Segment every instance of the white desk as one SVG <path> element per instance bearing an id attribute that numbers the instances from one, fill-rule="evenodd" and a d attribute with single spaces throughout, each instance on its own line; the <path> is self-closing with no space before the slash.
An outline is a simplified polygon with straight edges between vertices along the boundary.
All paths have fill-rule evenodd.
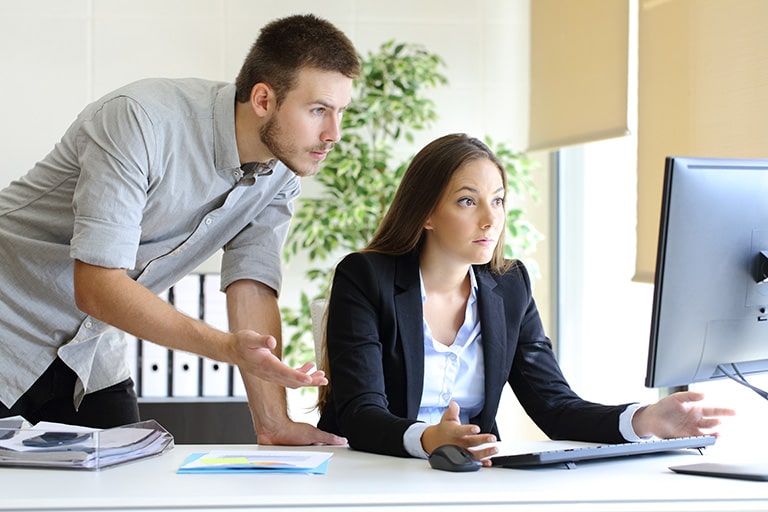
<path id="1" fill-rule="evenodd" d="M 674 474 L 666 468 L 672 465 L 715 460 L 711 449 L 703 456 L 696 454 L 676 454 L 582 463 L 572 470 L 556 467 L 522 470 L 485 468 L 473 473 L 454 473 L 432 470 L 426 461 L 373 455 L 336 447 L 296 448 L 334 451 L 327 475 L 283 474 L 231 474 L 179 475 L 174 473 L 188 454 L 221 447 L 194 445 L 178 445 L 170 452 L 158 457 L 94 472 L 17 468 L 0 468 L 0 510 L 143 511 L 193 510 L 230 511 L 273 511 L 290 512 L 305 510 L 352 512 L 366 510 L 401 512 L 414 509 L 433 511 L 475 510 L 512 511 L 673 511 L 745 511 L 768 510 L 768 483 Z M 256 446 L 230 446 L 226 448 L 252 449 Z"/>

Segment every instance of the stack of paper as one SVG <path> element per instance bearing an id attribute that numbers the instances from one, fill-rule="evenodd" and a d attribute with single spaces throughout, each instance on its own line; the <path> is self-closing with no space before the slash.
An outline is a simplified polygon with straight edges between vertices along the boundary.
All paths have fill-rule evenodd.
<path id="1" fill-rule="evenodd" d="M 72 468 L 87 469 L 99 469 L 121 463 L 164 453 L 174 447 L 173 436 L 153 420 L 109 429 L 95 429 L 58 423 L 42 422 L 31 427 L 15 429 L 0 427 L 0 465 Z"/>
<path id="2" fill-rule="evenodd" d="M 298 451 L 234 450 L 218 450 L 205 453 L 197 453 L 190 456 L 179 469 L 177 473 L 215 473 L 252 472 L 263 473 L 265 472 L 326 474 L 328 462 L 333 454 L 328 452 Z"/>

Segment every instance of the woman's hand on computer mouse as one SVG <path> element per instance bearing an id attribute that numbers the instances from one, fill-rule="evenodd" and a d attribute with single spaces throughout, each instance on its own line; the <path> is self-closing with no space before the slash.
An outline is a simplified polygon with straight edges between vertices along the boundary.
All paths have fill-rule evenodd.
<path id="1" fill-rule="evenodd" d="M 443 414 L 440 423 L 427 427 L 421 437 L 422 446 L 426 453 L 430 454 L 433 450 L 442 445 L 456 445 L 470 450 L 476 458 L 482 462 L 484 466 L 491 466 L 489 458 L 498 452 L 497 446 L 488 446 L 478 447 L 496 442 L 496 437 L 491 434 L 481 434 L 478 426 L 473 424 L 462 425 L 459 418 L 459 405 L 454 402 L 450 402 L 447 410 Z"/>
<path id="2" fill-rule="evenodd" d="M 632 420 L 632 426 L 638 436 L 643 437 L 653 435 L 660 438 L 686 437 L 718 434 L 710 430 L 721 424 L 720 417 L 725 416 L 732 416 L 736 413 L 733 409 L 721 407 L 707 407 L 694 404 L 704 399 L 703 393 L 691 391 L 685 391 L 672 394 L 663 398 L 654 404 L 639 409 L 635 414 Z"/>

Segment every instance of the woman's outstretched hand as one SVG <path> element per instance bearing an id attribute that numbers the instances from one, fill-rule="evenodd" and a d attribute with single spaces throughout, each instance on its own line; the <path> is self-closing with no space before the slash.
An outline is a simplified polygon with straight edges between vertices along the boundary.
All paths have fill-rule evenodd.
<path id="1" fill-rule="evenodd" d="M 735 411 L 729 408 L 702 406 L 696 403 L 704 399 L 704 393 L 689 391 L 685 391 L 672 394 L 663 398 L 654 404 L 647 406 L 638 410 L 633 417 L 632 424 L 636 434 L 641 437 L 654 436 L 661 438 L 673 438 L 706 435 L 719 435 L 713 429 L 721 424 L 721 417 L 735 415 Z"/>

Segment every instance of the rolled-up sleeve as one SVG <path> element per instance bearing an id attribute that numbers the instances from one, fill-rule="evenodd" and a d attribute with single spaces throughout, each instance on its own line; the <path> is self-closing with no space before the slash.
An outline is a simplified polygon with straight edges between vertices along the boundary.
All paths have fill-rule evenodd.
<path id="1" fill-rule="evenodd" d="M 294 201 L 300 193 L 300 179 L 293 175 L 269 204 L 236 236 L 226 244 L 222 262 L 221 287 L 223 291 L 232 283 L 241 279 L 252 279 L 265 284 L 273 289 L 279 294 L 282 284 L 281 258 L 283 246 L 289 229 L 294 209 Z M 256 179 L 271 179 L 270 175 Z"/>
<path id="2" fill-rule="evenodd" d="M 149 118 L 139 105 L 127 97 L 120 96 L 107 102 L 84 119 L 77 137 L 77 149 L 81 172 L 73 199 L 73 209 L 75 217 L 70 253 L 71 257 L 96 265 L 113 268 L 134 268 L 141 235 L 141 224 L 149 186 L 149 174 L 152 168 L 153 153 L 156 146 L 153 127 Z"/>

